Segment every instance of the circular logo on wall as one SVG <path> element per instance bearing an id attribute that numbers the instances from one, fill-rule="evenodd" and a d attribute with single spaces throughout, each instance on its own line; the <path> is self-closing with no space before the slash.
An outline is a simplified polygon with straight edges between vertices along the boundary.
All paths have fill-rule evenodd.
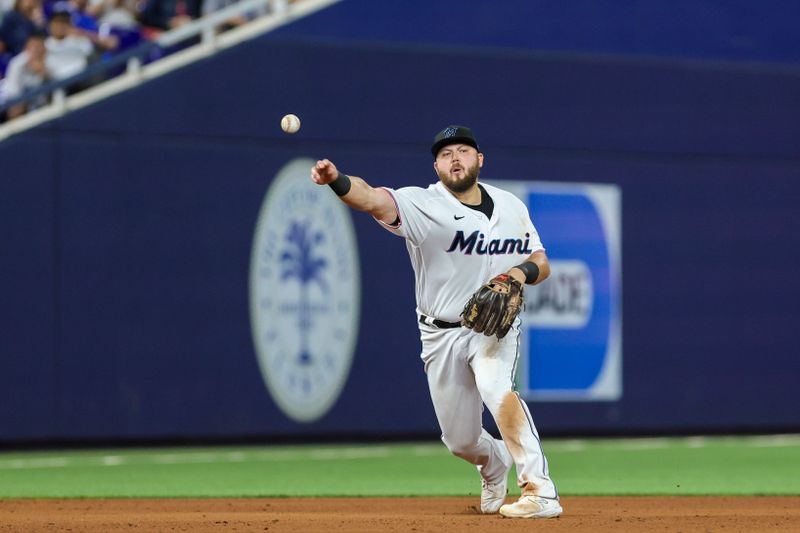
<path id="1" fill-rule="evenodd" d="M 269 188 L 262 205 L 255 232 L 250 265 L 250 307 L 251 327 L 259 366 L 268 390 L 280 409 L 290 418 L 299 422 L 312 422 L 326 414 L 338 398 L 348 376 L 357 338 L 360 307 L 360 275 L 356 239 L 349 210 L 328 188 L 315 185 L 308 176 L 315 162 L 310 159 L 295 159 L 282 168 Z"/>

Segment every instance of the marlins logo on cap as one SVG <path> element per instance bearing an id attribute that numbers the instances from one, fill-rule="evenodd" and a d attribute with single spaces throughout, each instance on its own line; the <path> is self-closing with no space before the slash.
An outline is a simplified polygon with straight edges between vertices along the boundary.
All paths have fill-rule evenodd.
<path id="1" fill-rule="evenodd" d="M 433 144 L 431 148 L 432 155 L 436 158 L 437 154 L 444 146 L 461 143 L 471 146 L 480 151 L 478 144 L 470 128 L 456 125 L 450 125 L 443 129 L 435 136 Z"/>
<path id="2" fill-rule="evenodd" d="M 450 126 L 450 127 L 445 128 L 442 133 L 443 138 L 448 138 L 453 137 L 455 136 L 458 130 L 458 128 L 454 126 Z"/>

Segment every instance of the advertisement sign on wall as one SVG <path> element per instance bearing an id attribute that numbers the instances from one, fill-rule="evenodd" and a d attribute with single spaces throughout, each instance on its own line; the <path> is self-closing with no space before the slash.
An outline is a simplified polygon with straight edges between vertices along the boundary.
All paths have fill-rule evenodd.
<path id="1" fill-rule="evenodd" d="M 517 388 L 526 399 L 548 401 L 614 401 L 622 397 L 621 250 L 621 190 L 613 185 L 525 182 L 493 182 L 512 192 L 527 203 L 531 216 L 546 249 L 551 266 L 551 276 L 547 281 L 525 290 L 525 309 L 522 315 L 522 336 L 520 362 L 517 374 Z"/>

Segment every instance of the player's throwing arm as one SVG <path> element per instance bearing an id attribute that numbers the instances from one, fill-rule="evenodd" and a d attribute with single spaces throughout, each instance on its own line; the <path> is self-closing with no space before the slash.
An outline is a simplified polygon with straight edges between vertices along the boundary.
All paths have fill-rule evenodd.
<path id="1" fill-rule="evenodd" d="M 387 224 L 393 224 L 398 218 L 397 208 L 390 195 L 385 190 L 373 188 L 362 179 L 358 177 L 342 174 L 330 160 L 324 159 L 318 161 L 311 171 L 311 179 L 318 185 L 329 185 L 342 201 L 354 209 L 367 212 L 377 219 Z"/>

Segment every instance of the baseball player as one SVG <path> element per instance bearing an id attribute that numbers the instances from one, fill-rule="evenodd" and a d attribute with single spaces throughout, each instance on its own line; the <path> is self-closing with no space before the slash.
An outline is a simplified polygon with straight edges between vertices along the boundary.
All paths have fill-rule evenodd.
<path id="1" fill-rule="evenodd" d="M 370 214 L 387 230 L 404 238 L 415 273 L 417 312 L 422 345 L 422 358 L 443 442 L 451 452 L 476 466 L 482 479 L 481 513 L 499 513 L 505 517 L 542 518 L 559 516 L 562 509 L 537 432 L 527 405 L 512 388 L 519 349 L 519 315 L 524 284 L 536 284 L 547 278 L 551 268 L 525 204 L 513 195 L 498 188 L 477 182 L 485 158 L 470 128 L 450 125 L 435 136 L 431 151 L 439 181 L 427 187 L 373 188 L 361 178 L 342 174 L 332 162 L 323 158 L 310 170 L 314 183 L 330 186 L 345 204 Z M 522 497 L 514 503 L 505 504 L 508 473 L 514 462 Z M 504 439 L 494 439 L 482 426 L 483 403 L 489 409 Z"/>

